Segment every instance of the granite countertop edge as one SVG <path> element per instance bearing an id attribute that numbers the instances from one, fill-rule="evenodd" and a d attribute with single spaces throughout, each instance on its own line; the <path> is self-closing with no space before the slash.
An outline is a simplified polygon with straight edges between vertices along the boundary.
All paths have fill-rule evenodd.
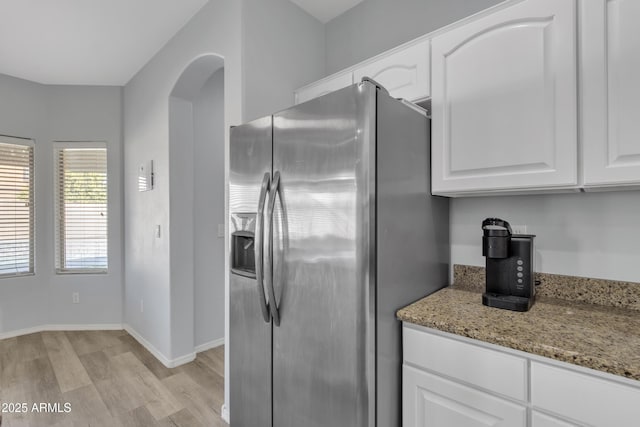
<path id="1" fill-rule="evenodd" d="M 577 301 L 569 301 L 548 297 L 539 297 L 530 312 L 522 313 L 486 307 L 481 304 L 481 292 L 467 287 L 448 286 L 398 311 L 396 316 L 402 321 L 552 359 L 640 381 L 640 311 L 617 307 L 608 307 Z M 625 324 L 629 330 L 629 335 L 625 336 Z M 566 318 L 569 324 L 565 325 Z"/>

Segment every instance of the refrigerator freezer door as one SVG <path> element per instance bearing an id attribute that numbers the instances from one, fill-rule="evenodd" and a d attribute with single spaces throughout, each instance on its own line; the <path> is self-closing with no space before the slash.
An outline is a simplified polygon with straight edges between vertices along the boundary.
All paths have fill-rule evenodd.
<path id="1" fill-rule="evenodd" d="M 280 172 L 280 189 L 273 219 L 274 233 L 273 268 L 275 292 L 281 323 L 273 328 L 273 425 L 279 427 L 315 427 L 338 426 L 362 427 L 375 425 L 375 295 L 374 291 L 375 175 L 375 107 L 376 88 L 370 83 L 361 83 L 305 103 L 274 115 L 274 173 Z"/>
<path id="2" fill-rule="evenodd" d="M 262 295 L 256 277 L 231 270 L 230 276 L 230 333 L 229 337 L 230 355 L 230 416 L 235 427 L 271 426 L 271 322 L 264 319 L 260 299 Z M 231 129 L 229 186 L 230 233 L 242 233 L 248 235 L 262 231 L 256 228 L 257 216 L 260 196 L 265 174 L 271 174 L 272 156 L 272 118 L 268 117 Z M 261 241 L 258 237 L 254 242 Z"/>

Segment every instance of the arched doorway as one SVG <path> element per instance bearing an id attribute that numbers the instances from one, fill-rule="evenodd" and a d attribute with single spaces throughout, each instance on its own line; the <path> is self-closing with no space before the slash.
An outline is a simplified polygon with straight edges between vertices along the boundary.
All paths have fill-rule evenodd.
<path id="1" fill-rule="evenodd" d="M 192 61 L 179 77 L 170 95 L 169 104 L 169 164 L 170 226 L 169 230 L 171 269 L 171 337 L 172 357 L 176 358 L 217 346 L 224 342 L 224 62 L 220 56 L 210 54 L 201 56 Z M 222 235 L 218 230 L 222 223 Z"/>

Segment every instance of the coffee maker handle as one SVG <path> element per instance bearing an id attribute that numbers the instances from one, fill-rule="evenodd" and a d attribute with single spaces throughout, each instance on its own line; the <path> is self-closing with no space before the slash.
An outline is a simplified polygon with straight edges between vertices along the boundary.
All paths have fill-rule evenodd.
<path id="1" fill-rule="evenodd" d="M 508 230 L 509 234 L 512 234 L 512 230 L 509 223 L 506 221 L 499 218 L 488 218 L 482 221 L 482 230 L 486 229 L 486 227 L 491 226 L 495 226 L 504 228 Z"/>

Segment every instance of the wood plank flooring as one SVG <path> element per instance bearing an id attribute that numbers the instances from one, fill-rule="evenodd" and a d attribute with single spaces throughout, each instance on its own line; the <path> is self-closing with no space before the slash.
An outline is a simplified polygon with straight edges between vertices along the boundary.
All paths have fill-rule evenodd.
<path id="1" fill-rule="evenodd" d="M 228 425 L 219 417 L 224 391 L 224 346 L 199 353 L 193 362 L 173 369 L 168 369 L 125 331 L 70 331 L 66 332 L 44 332 L 0 340 L 0 410 L 4 410 L 0 421 L 1 427 L 77 427 L 81 426 L 138 427 L 196 427 L 200 426 L 223 427 Z M 16 412 L 9 405 L 27 403 L 27 412 Z M 59 405 L 38 411 L 33 410 L 33 403 Z M 65 412 L 65 404 L 70 404 L 70 411 Z"/>

